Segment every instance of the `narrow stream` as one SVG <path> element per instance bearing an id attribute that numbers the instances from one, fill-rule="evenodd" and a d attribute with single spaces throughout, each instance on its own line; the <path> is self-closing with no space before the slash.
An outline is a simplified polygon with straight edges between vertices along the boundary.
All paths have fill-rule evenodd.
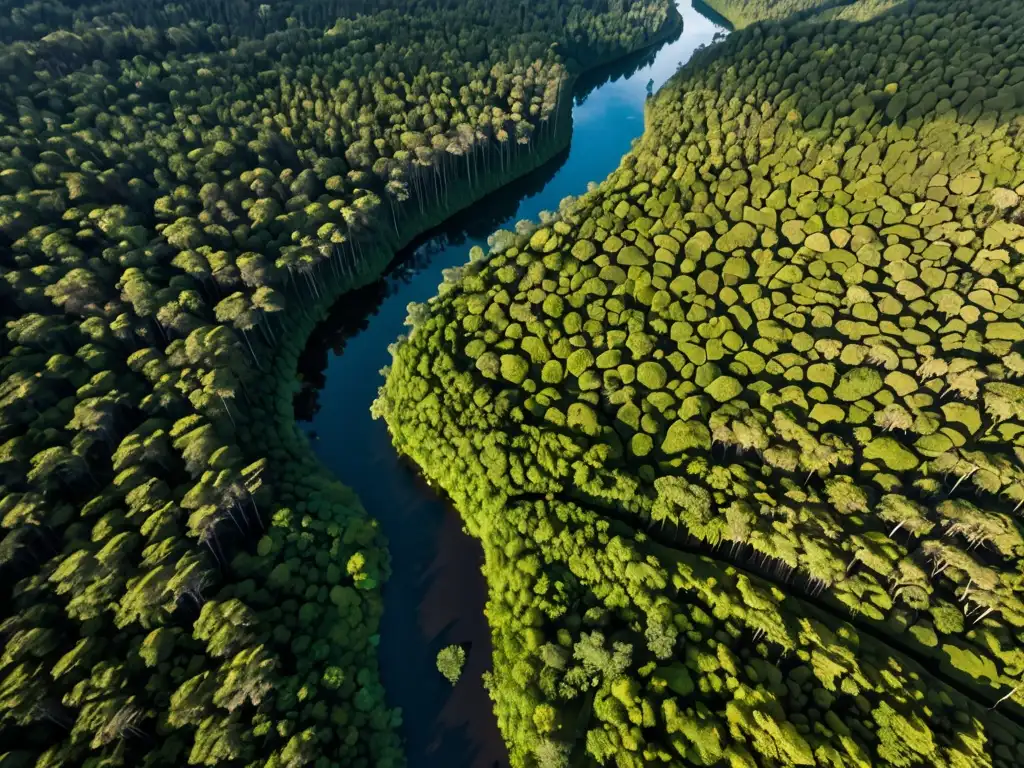
<path id="1" fill-rule="evenodd" d="M 542 210 L 556 211 L 562 198 L 585 192 L 588 182 L 604 180 L 643 129 L 643 105 L 650 85 L 657 89 L 702 45 L 708 45 L 723 28 L 699 13 L 687 0 L 677 0 L 685 24 L 679 38 L 582 79 L 576 86 L 571 147 L 545 166 L 478 203 L 402 252 L 382 280 L 343 297 L 311 338 L 299 366 L 305 389 L 296 400 L 296 412 L 320 460 L 359 495 L 369 514 L 378 519 L 389 542 L 393 572 L 384 589 L 385 606 L 379 650 L 382 676 L 390 704 L 403 710 L 403 734 L 410 768 L 492 768 L 509 764 L 481 675 L 491 664 L 490 636 L 483 612 L 487 588 L 480 570 L 483 554 L 477 542 L 463 532 L 458 515 L 434 495 L 392 448 L 384 423 L 370 419 L 369 409 L 381 382 L 378 371 L 391 361 L 387 348 L 403 331 L 407 304 L 425 301 L 435 294 L 443 270 L 466 262 L 474 244 L 486 248 L 486 237 L 497 228 L 512 229 L 517 219 L 536 219 Z M 461 680 L 454 690 L 435 669 L 436 652 L 450 643 L 469 644 L 468 660 Z"/>

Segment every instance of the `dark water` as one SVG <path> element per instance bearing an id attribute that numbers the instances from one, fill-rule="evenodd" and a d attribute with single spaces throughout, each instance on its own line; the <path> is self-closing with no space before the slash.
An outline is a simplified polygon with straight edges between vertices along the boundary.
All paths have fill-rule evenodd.
<path id="1" fill-rule="evenodd" d="M 393 451 L 384 423 L 370 419 L 369 408 L 382 381 L 378 371 L 391 361 L 386 347 L 403 332 L 407 304 L 425 301 L 435 294 L 444 269 L 466 263 L 471 246 L 486 246 L 486 237 L 499 227 L 511 229 L 518 219 L 536 218 L 542 210 L 556 211 L 562 198 L 584 192 L 589 182 L 605 179 L 643 130 L 643 107 L 650 81 L 658 89 L 699 46 L 709 44 L 722 28 L 695 11 L 688 0 L 678 0 L 685 27 L 677 39 L 602 72 L 594 73 L 577 83 L 571 147 L 542 168 L 475 205 L 399 255 L 384 279 L 344 297 L 313 335 L 299 367 L 305 386 L 295 406 L 320 460 L 359 495 L 369 514 L 378 519 L 389 542 L 394 574 L 384 587 L 385 608 L 379 649 L 383 680 L 390 704 L 403 709 L 403 734 L 410 768 L 490 768 L 507 765 L 507 754 L 479 676 L 491 665 L 491 645 L 485 617 L 486 585 L 480 571 L 483 553 L 478 543 L 463 532 L 458 516 Z M 467 664 L 459 684 L 453 689 L 435 670 L 436 651 L 451 643 L 470 644 Z"/>

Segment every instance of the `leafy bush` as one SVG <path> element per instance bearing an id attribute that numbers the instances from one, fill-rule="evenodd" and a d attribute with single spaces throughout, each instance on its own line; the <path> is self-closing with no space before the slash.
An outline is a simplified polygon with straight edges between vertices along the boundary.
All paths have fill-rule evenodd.
<path id="1" fill-rule="evenodd" d="M 466 654 L 464 649 L 458 645 L 451 645 L 442 649 L 437 655 L 436 665 L 438 670 L 453 686 L 459 681 L 466 659 Z"/>

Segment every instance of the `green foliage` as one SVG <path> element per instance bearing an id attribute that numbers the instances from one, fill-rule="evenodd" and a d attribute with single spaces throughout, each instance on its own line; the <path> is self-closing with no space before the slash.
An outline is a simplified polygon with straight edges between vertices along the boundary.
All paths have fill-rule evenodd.
<path id="1" fill-rule="evenodd" d="M 841 375 L 834 391 L 835 397 L 841 401 L 850 402 L 860 400 L 876 393 L 883 385 L 882 378 L 879 372 L 873 368 L 859 367 L 847 371 Z"/>
<path id="2" fill-rule="evenodd" d="M 436 665 L 439 672 L 453 685 L 457 683 L 461 675 L 466 659 L 466 654 L 464 649 L 458 645 L 451 645 L 442 649 L 437 655 Z"/>
<path id="3" fill-rule="evenodd" d="M 565 146 L 572 84 L 579 72 L 649 44 L 679 24 L 668 0 L 630 0 L 597 6 L 582 0 L 558 0 L 537 7 L 455 0 L 284 0 L 275 3 L 19 2 L 0 1 L 0 123 L 0 559 L 0 763 L 46 766 L 398 766 L 404 762 L 393 713 L 385 703 L 375 650 L 383 582 L 391 572 L 384 539 L 352 493 L 325 474 L 294 427 L 293 397 L 297 357 L 313 327 L 339 295 L 380 275 L 400 246 L 456 209 L 537 165 Z M 545 356 L 543 348 L 527 341 L 522 355 L 473 347 L 474 374 L 518 385 Z M 426 306 L 409 310 L 414 336 L 430 321 Z M 551 252 L 561 241 L 551 233 L 535 242 Z"/>
<path id="4" fill-rule="evenodd" d="M 666 455 L 672 455 L 690 450 L 708 450 L 711 446 L 711 434 L 707 427 L 699 421 L 691 420 L 687 421 L 676 421 L 668 429 L 661 449 Z"/>
<path id="5" fill-rule="evenodd" d="M 709 7 L 729 21 L 736 30 L 761 21 L 776 21 L 784 19 L 794 14 L 848 4 L 848 0 L 701 0 Z"/>
<path id="6" fill-rule="evenodd" d="M 640 364 L 637 369 L 637 381 L 644 386 L 651 390 L 658 390 L 663 388 L 667 381 L 667 375 L 664 369 L 659 363 L 651 361 L 647 361 Z"/>
<path id="7" fill-rule="evenodd" d="M 502 377 L 514 384 L 519 384 L 524 380 L 529 371 L 529 366 L 528 362 L 518 355 L 502 355 L 500 359 L 500 369 Z"/>
<path id="8" fill-rule="evenodd" d="M 990 1 L 922 0 L 826 8 L 783 24 L 755 25 L 694 59 L 647 105 L 645 134 L 608 179 L 559 213 L 559 243 L 533 247 L 524 229 L 514 249 L 492 254 L 469 290 L 448 292 L 431 303 L 431 330 L 400 343 L 381 398 L 395 444 L 454 498 L 469 530 L 485 544 L 496 661 L 491 690 L 515 766 L 564 755 L 604 765 L 979 765 L 1008 768 L 1024 760 L 1022 657 L 1024 531 L 1014 513 L 1024 504 L 1021 312 L 1024 169 L 1017 52 L 1024 16 Z M 478 339 L 497 354 L 505 336 L 493 305 L 507 304 L 536 317 L 555 294 L 566 312 L 534 332 L 553 356 L 515 387 L 487 380 L 450 352 Z M 467 373 L 491 397 L 466 400 L 437 371 Z M 745 4 L 750 13 L 801 11 L 792 3 Z M 519 287 L 499 278 L 510 267 L 535 276 Z M 480 309 L 485 322 L 465 323 Z"/>
<path id="9" fill-rule="evenodd" d="M 719 402 L 726 402 L 738 396 L 743 391 L 743 387 L 737 379 L 729 376 L 720 376 L 715 379 L 706 387 L 705 392 L 715 400 Z"/>

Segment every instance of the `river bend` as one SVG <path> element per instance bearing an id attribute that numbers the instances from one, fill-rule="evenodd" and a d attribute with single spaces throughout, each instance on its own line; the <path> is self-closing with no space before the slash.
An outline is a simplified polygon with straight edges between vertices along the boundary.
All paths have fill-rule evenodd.
<path id="1" fill-rule="evenodd" d="M 480 675 L 491 666 L 490 637 L 484 613 L 487 586 L 481 573 L 482 549 L 464 532 L 458 517 L 392 449 L 385 423 L 371 420 L 369 409 L 382 382 L 379 371 L 391 361 L 388 346 L 403 332 L 407 305 L 435 296 L 444 270 L 465 263 L 474 244 L 486 248 L 486 237 L 497 228 L 512 229 L 519 219 L 536 219 L 542 211 L 555 211 L 564 197 L 585 192 L 588 182 L 604 180 L 643 131 L 643 106 L 650 88 L 657 89 L 702 45 L 708 45 L 724 29 L 695 10 L 688 0 L 678 0 L 684 28 L 677 38 L 596 73 L 590 73 L 576 82 L 571 146 L 546 165 L 458 214 L 399 254 L 385 275 L 375 283 L 341 297 L 328 319 L 313 333 L 299 366 L 305 387 L 296 402 L 297 414 L 321 462 L 358 495 L 370 515 L 378 520 L 389 543 L 393 573 L 383 589 L 384 606 L 379 653 L 382 679 L 390 705 L 402 708 L 402 733 L 410 768 L 490 768 L 507 765 L 507 755 Z M 435 653 L 452 642 L 470 645 L 462 679 L 454 689 L 436 672 Z"/>

